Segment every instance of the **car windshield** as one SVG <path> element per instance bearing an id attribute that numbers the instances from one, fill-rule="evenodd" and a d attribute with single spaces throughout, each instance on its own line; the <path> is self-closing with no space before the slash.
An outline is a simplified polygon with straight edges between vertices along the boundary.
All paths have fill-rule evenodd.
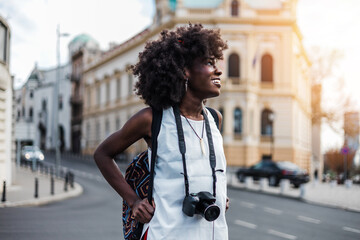
<path id="1" fill-rule="evenodd" d="M 299 167 L 293 163 L 285 161 L 286 162 L 278 162 L 277 164 L 281 169 L 294 170 L 299 170 Z"/>
<path id="2" fill-rule="evenodd" d="M 26 146 L 22 149 L 25 151 L 34 151 L 35 152 L 36 151 L 40 151 L 40 149 L 36 146 Z"/>

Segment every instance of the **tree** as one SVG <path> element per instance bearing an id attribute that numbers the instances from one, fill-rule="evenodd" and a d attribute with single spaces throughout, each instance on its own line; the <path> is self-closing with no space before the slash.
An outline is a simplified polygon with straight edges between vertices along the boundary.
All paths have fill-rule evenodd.
<path id="1" fill-rule="evenodd" d="M 340 151 L 339 149 L 335 148 L 331 149 L 329 149 L 325 154 L 325 169 L 333 171 L 339 174 L 344 172 L 344 156 Z M 353 152 L 349 152 L 346 157 L 347 161 L 347 171 L 348 173 L 352 166 L 352 160 L 354 156 L 355 153 Z"/>

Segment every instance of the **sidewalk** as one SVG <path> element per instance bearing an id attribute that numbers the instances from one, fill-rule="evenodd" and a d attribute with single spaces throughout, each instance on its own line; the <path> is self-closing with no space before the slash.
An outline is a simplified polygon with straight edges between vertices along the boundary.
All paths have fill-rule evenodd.
<path id="1" fill-rule="evenodd" d="M 290 186 L 288 182 L 284 182 L 278 187 L 269 187 L 267 181 L 260 182 L 252 182 L 250 178 L 246 183 L 240 183 L 234 173 L 228 173 L 227 178 L 228 182 L 228 186 L 233 188 L 273 195 L 302 200 L 309 203 L 330 207 L 334 207 L 357 212 L 360 212 L 360 185 L 353 185 L 349 188 L 343 185 L 332 186 L 330 183 L 310 182 L 301 186 L 300 188 L 296 189 Z"/>
<path id="2" fill-rule="evenodd" d="M 1 183 L 0 196 L 0 208 L 5 207 L 32 206 L 36 206 L 46 204 L 53 202 L 62 200 L 80 195 L 83 191 L 82 187 L 78 184 L 74 182 L 74 189 L 68 184 L 68 191 L 64 191 L 64 180 L 62 179 L 55 178 L 54 185 L 54 195 L 50 194 L 51 190 L 51 186 L 50 175 L 42 174 L 38 172 L 32 172 L 31 169 L 21 167 L 17 167 L 13 164 L 13 171 L 15 175 L 14 180 L 12 186 L 7 186 L 6 191 L 6 203 L 1 202 L 2 193 L 3 189 L 3 183 Z M 38 179 L 38 198 L 34 198 L 35 192 L 35 180 L 36 176 Z"/>

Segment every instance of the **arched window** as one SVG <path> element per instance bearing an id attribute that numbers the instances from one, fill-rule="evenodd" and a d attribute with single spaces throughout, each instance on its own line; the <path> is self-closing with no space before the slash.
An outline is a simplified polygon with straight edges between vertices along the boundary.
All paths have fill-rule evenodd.
<path id="1" fill-rule="evenodd" d="M 231 4 L 231 16 L 238 16 L 239 9 L 238 2 L 237 0 L 233 0 Z"/>
<path id="2" fill-rule="evenodd" d="M 105 135 L 107 138 L 110 134 L 110 124 L 108 118 L 105 122 Z"/>
<path id="3" fill-rule="evenodd" d="M 234 111 L 234 133 L 238 135 L 240 135 L 242 132 L 242 110 L 240 108 L 236 108 Z"/>
<path id="4" fill-rule="evenodd" d="M 268 136 L 272 136 L 273 134 L 273 128 L 274 116 L 275 116 L 273 112 L 272 111 L 268 109 L 264 109 L 261 114 L 261 135 Z"/>
<path id="5" fill-rule="evenodd" d="M 262 56 L 261 63 L 261 82 L 273 83 L 273 59 L 270 54 L 266 54 Z"/>
<path id="6" fill-rule="evenodd" d="M 232 82 L 235 83 L 239 83 L 240 73 L 240 58 L 238 54 L 234 53 L 229 56 L 228 65 L 228 74 L 229 78 L 234 78 Z"/>
<path id="7" fill-rule="evenodd" d="M 220 132 L 223 133 L 224 129 L 224 111 L 222 107 L 219 109 L 220 114 L 221 112 L 222 118 L 221 127 Z"/>

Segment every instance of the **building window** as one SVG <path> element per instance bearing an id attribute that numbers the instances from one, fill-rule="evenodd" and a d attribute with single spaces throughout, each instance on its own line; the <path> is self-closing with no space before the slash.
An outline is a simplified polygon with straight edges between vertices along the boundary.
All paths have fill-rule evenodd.
<path id="1" fill-rule="evenodd" d="M 22 107 L 22 116 L 25 117 L 25 107 Z"/>
<path id="2" fill-rule="evenodd" d="M 105 123 L 105 135 L 107 138 L 110 134 L 110 124 L 108 118 Z"/>
<path id="3" fill-rule="evenodd" d="M 116 131 L 120 129 L 120 119 L 118 118 L 116 118 Z"/>
<path id="4" fill-rule="evenodd" d="M 240 73 L 240 58 L 238 54 L 234 53 L 229 56 L 228 67 L 228 74 L 229 78 L 233 78 L 233 83 L 239 83 Z"/>
<path id="5" fill-rule="evenodd" d="M 59 95 L 58 106 L 59 110 L 62 110 L 63 108 L 63 96 L 61 95 Z"/>
<path id="6" fill-rule="evenodd" d="M 266 54 L 262 56 L 261 63 L 261 82 L 272 83 L 273 81 L 273 59 L 270 54 Z"/>
<path id="7" fill-rule="evenodd" d="M 116 95 L 117 99 L 119 99 L 121 94 L 121 80 L 119 77 L 116 81 Z"/>
<path id="8" fill-rule="evenodd" d="M 42 102 L 42 111 L 46 111 L 47 105 L 47 103 L 45 99 L 43 99 Z"/>
<path id="9" fill-rule="evenodd" d="M 7 62 L 7 30 L 6 26 L 2 23 L 0 21 L 0 61 Z"/>
<path id="10" fill-rule="evenodd" d="M 91 131 L 89 121 L 86 125 L 86 134 L 85 132 L 86 139 L 85 140 L 86 146 L 89 146 L 90 138 L 90 129 Z"/>
<path id="11" fill-rule="evenodd" d="M 261 135 L 266 136 L 272 136 L 273 134 L 273 130 L 274 114 L 271 110 L 267 109 L 266 109 L 262 111 L 261 116 Z"/>
<path id="12" fill-rule="evenodd" d="M 237 0 L 233 0 L 231 3 L 231 16 L 236 16 L 240 15 L 238 14 L 239 10 L 239 6 L 237 5 L 239 5 Z"/>
<path id="13" fill-rule="evenodd" d="M 242 131 L 242 110 L 240 108 L 236 108 L 234 111 L 234 133 L 238 135 L 241 135 Z"/>
<path id="14" fill-rule="evenodd" d="M 128 88 L 129 86 L 128 93 L 130 97 L 133 93 L 133 76 L 130 72 L 128 75 Z"/>
<path id="15" fill-rule="evenodd" d="M 221 113 L 222 117 L 221 127 L 220 132 L 223 133 L 224 129 L 224 112 L 223 108 L 220 108 L 219 111 Z"/>
<path id="16" fill-rule="evenodd" d="M 33 109 L 34 108 L 30 107 L 29 112 L 29 121 L 32 122 L 33 120 Z"/>
<path id="17" fill-rule="evenodd" d="M 16 121 L 19 121 L 21 116 L 21 113 L 18 109 L 17 113 L 17 117 Z"/>
<path id="18" fill-rule="evenodd" d="M 109 103 L 110 101 L 110 83 L 108 83 L 110 82 L 106 83 L 106 102 Z"/>
<path id="19" fill-rule="evenodd" d="M 31 99 L 32 97 L 33 99 L 33 90 L 30 90 L 30 95 L 29 93 Z"/>
<path id="20" fill-rule="evenodd" d="M 86 100 L 87 98 L 86 104 L 87 102 L 87 107 L 89 108 L 91 104 L 91 89 L 88 87 L 86 91 L 86 96 L 87 94 Z"/>
<path id="21" fill-rule="evenodd" d="M 96 96 L 97 102 L 98 107 L 100 104 L 101 90 L 100 86 L 101 85 L 97 86 L 96 90 L 97 94 L 97 98 Z"/>
<path id="22" fill-rule="evenodd" d="M 98 122 L 96 122 L 96 136 L 95 137 L 98 142 L 102 141 L 101 140 L 100 131 L 100 123 Z"/>

